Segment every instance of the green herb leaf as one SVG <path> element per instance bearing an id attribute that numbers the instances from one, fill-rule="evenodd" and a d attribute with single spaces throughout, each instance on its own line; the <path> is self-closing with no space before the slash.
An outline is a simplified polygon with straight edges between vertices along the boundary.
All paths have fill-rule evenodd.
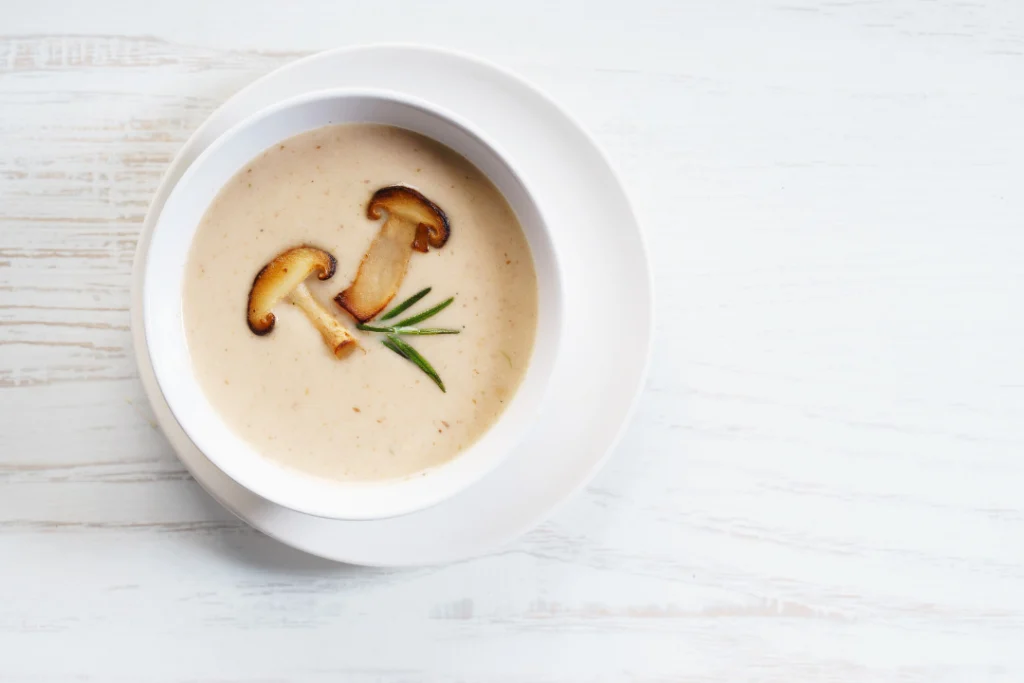
<path id="1" fill-rule="evenodd" d="M 402 327 L 411 326 L 428 319 L 432 317 L 450 305 L 454 301 L 454 297 L 451 297 L 441 303 L 421 313 L 402 320 L 395 324 L 395 327 Z"/>
<path id="2" fill-rule="evenodd" d="M 358 324 L 356 328 L 365 331 L 386 333 L 396 335 L 411 335 L 418 336 L 459 334 L 462 330 L 451 328 L 424 328 L 405 326 L 399 326 L 381 327 L 362 324 Z"/>
<path id="3" fill-rule="evenodd" d="M 412 335 L 416 336 L 433 335 L 443 335 L 460 334 L 462 330 L 451 328 L 423 328 L 404 326 L 394 326 L 394 333 L 398 335 Z"/>
<path id="4" fill-rule="evenodd" d="M 423 298 L 431 291 L 432 287 L 427 287 L 413 295 L 382 316 L 381 316 L 380 320 L 389 320 L 404 312 Z"/>
<path id="5" fill-rule="evenodd" d="M 403 340 L 393 334 L 388 334 L 386 339 L 382 341 L 383 345 L 416 365 L 435 382 L 442 392 L 446 393 L 446 389 L 441 379 L 430 363 L 415 349 Z"/>

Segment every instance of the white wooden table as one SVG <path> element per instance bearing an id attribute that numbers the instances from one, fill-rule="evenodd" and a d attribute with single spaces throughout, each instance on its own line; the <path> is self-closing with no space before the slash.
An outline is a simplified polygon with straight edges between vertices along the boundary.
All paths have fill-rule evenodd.
<path id="1" fill-rule="evenodd" d="M 1020 681 L 1024 679 L 1024 6 L 1021 2 L 571 2 L 270 2 L 10 1 L 0 18 L 0 681 L 929 681 Z M 285 548 L 238 523 L 191 481 L 156 428 L 137 379 L 128 330 L 129 275 L 136 237 L 158 178 L 191 131 L 228 95 L 260 75 L 312 50 L 369 41 L 422 41 L 454 47 L 496 60 L 538 83 L 590 127 L 623 174 L 650 239 L 659 293 L 656 356 L 639 412 L 608 468 L 545 525 L 495 555 L 440 568 L 388 571 L 334 565 Z"/>

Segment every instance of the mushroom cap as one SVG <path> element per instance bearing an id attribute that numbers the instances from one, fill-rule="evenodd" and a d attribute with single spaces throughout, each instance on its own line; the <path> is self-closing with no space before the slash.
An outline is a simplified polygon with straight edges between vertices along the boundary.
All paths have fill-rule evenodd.
<path id="1" fill-rule="evenodd" d="M 301 245 L 281 253 L 260 270 L 254 279 L 249 296 L 247 311 L 247 320 L 250 330 L 257 335 L 266 335 L 273 329 L 276 319 L 271 310 L 315 271 L 319 280 L 327 280 L 334 275 L 336 267 L 336 258 L 326 251 L 310 245 Z"/>
<path id="2" fill-rule="evenodd" d="M 390 215 L 407 222 L 415 223 L 417 227 L 413 248 L 424 253 L 428 251 L 428 245 L 437 248 L 443 247 L 450 235 L 450 224 L 444 211 L 421 193 L 407 186 L 396 185 L 378 189 L 371 198 L 367 206 L 367 216 L 375 220 L 381 218 L 381 209 L 387 211 Z"/>

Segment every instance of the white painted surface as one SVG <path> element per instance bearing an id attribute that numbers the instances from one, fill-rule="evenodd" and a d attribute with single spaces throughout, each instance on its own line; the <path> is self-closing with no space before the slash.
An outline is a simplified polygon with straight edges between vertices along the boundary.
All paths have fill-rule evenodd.
<path id="1" fill-rule="evenodd" d="M 623 681 L 1019 681 L 1024 677 L 1024 206 L 1024 6 L 1017 2 L 687 3 L 348 3 L 199 2 L 149 3 L 8 3 L 0 26 L 0 681 Z M 441 568 L 387 571 L 337 566 L 289 550 L 234 521 L 196 487 L 155 430 L 135 375 L 127 328 L 129 272 L 136 233 L 161 172 L 193 128 L 233 90 L 300 54 L 356 41 L 425 39 L 492 58 L 539 83 L 590 127 L 624 175 L 653 248 L 659 297 L 658 337 L 652 375 L 637 418 L 607 469 L 548 523 L 496 555 Z"/>

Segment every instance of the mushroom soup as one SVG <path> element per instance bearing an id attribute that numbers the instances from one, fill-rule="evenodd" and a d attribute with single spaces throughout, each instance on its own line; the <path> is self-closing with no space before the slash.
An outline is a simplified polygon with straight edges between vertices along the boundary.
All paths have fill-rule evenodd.
<path id="1" fill-rule="evenodd" d="M 439 143 L 403 129 L 370 124 L 351 124 L 311 130 L 266 150 L 231 178 L 207 210 L 191 244 L 182 309 L 194 372 L 211 404 L 237 434 L 274 460 L 315 475 L 351 481 L 403 477 L 447 461 L 477 440 L 499 417 L 520 384 L 530 359 L 537 319 L 537 283 L 529 246 L 513 211 L 492 183 L 466 159 Z"/>

